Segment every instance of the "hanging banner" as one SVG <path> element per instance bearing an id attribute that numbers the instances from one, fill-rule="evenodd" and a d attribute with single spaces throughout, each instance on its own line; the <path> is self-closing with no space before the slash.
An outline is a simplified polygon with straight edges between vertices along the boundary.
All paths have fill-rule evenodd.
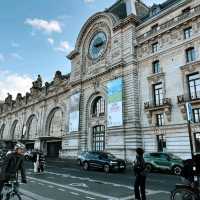
<path id="1" fill-rule="evenodd" d="M 80 93 L 77 93 L 75 94 L 70 97 L 69 110 L 70 110 L 69 115 L 69 132 L 71 132 L 78 131 L 79 129 L 79 105 L 80 97 Z"/>
<path id="2" fill-rule="evenodd" d="M 107 84 L 108 94 L 108 98 L 107 115 L 107 125 L 108 127 L 119 126 L 123 125 L 122 107 L 122 78 L 118 78 L 118 79 L 110 81 Z"/>

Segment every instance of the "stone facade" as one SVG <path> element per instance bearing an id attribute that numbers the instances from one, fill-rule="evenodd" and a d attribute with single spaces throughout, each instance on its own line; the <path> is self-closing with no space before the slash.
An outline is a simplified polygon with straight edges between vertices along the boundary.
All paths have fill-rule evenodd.
<path id="1" fill-rule="evenodd" d="M 159 135 L 165 138 L 163 151 L 172 152 L 185 158 L 190 156 L 190 150 L 185 109 L 184 104 L 187 100 L 184 95 L 188 93 L 187 75 L 200 71 L 200 25 L 200 5 L 198 0 L 173 1 L 169 0 L 162 4 L 149 8 L 138 0 L 118 0 L 113 6 L 103 12 L 96 13 L 86 21 L 79 34 L 73 51 L 67 56 L 71 61 L 72 69 L 70 74 L 64 75 L 57 71 L 52 82 L 43 84 L 40 75 L 33 85 L 29 92 L 24 97 L 19 93 L 14 101 L 9 93 L 5 101 L 0 103 L 0 137 L 9 144 L 18 140 L 24 141 L 28 148 L 40 148 L 50 156 L 75 157 L 82 151 L 94 149 L 94 127 L 103 127 L 104 150 L 112 153 L 119 157 L 129 160 L 133 160 L 136 147 L 143 146 L 147 152 L 158 150 Z M 107 86 L 108 82 L 119 78 L 123 79 L 122 97 L 123 125 L 107 127 L 108 91 Z M 105 52 L 96 59 L 91 59 L 88 52 L 94 35 L 99 32 L 105 32 L 107 39 Z M 70 97 L 77 93 L 80 93 L 79 114 L 79 127 L 77 131 L 69 132 L 70 110 Z M 163 100 L 161 105 L 156 106 L 154 101 L 153 88 L 156 83 L 162 83 Z M 105 111 L 94 116 L 93 110 L 94 102 L 101 97 L 105 103 Z M 195 50 L 195 60 L 191 62 L 185 62 L 185 51 L 193 46 Z M 155 73 L 151 70 L 153 61 L 159 61 L 160 72 Z M 192 26 L 192 35 L 188 39 L 184 39 L 184 30 Z M 160 126 L 156 125 L 158 113 L 164 115 L 164 123 Z M 199 132 L 198 122 L 192 125 L 193 132 Z M 197 98 L 192 100 L 195 109 L 200 105 Z M 152 52 L 152 45 L 158 42 L 156 52 Z"/>

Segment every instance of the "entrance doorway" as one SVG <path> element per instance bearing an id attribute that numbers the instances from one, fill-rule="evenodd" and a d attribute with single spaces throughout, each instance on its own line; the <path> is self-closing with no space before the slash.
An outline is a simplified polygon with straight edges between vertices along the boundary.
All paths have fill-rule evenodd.
<path id="1" fill-rule="evenodd" d="M 200 152 L 200 133 L 199 132 L 194 134 L 195 142 L 195 146 L 196 152 Z"/>
<path id="2" fill-rule="evenodd" d="M 93 129 L 93 150 L 96 151 L 104 151 L 105 147 L 105 126 L 95 126 Z"/>
<path id="3" fill-rule="evenodd" d="M 161 135 L 157 135 L 157 144 L 158 150 L 157 148 L 158 152 L 163 152 L 166 148 L 166 139 L 164 135 L 162 133 Z"/>
<path id="4" fill-rule="evenodd" d="M 56 158 L 59 157 L 59 150 L 61 149 L 61 145 L 62 145 L 61 141 L 57 141 L 59 142 L 47 142 L 47 157 L 52 157 Z"/>

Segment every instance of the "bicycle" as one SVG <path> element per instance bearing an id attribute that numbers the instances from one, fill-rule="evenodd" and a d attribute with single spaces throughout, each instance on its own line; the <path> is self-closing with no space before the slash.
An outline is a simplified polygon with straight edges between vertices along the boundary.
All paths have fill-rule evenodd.
<path id="1" fill-rule="evenodd" d="M 171 192 L 171 200 L 200 200 L 200 188 L 196 186 L 192 185 L 194 184 L 189 185 L 183 184 L 176 184 L 176 185 L 175 189 Z"/>
<path id="2" fill-rule="evenodd" d="M 19 182 L 15 180 L 16 181 L 10 181 L 4 184 L 3 190 L 1 195 L 1 199 L 4 200 L 22 200 L 22 199 L 19 193 Z"/>

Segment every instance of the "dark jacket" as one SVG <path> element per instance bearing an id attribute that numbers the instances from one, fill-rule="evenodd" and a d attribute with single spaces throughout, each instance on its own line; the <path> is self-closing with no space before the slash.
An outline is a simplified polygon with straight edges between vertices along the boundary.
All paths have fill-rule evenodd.
<path id="1" fill-rule="evenodd" d="M 18 178 L 17 175 L 18 177 L 18 172 L 20 169 L 21 173 L 22 181 L 25 182 L 26 182 L 26 175 L 24 165 L 24 157 L 21 155 L 19 155 L 14 152 L 15 153 L 12 153 L 8 155 L 7 156 L 5 160 L 5 180 L 8 180 Z"/>
<path id="2" fill-rule="evenodd" d="M 145 162 L 143 156 L 138 156 L 137 154 L 136 159 L 134 162 L 134 172 L 136 176 L 139 175 L 145 176 L 146 175 L 145 172 Z"/>

